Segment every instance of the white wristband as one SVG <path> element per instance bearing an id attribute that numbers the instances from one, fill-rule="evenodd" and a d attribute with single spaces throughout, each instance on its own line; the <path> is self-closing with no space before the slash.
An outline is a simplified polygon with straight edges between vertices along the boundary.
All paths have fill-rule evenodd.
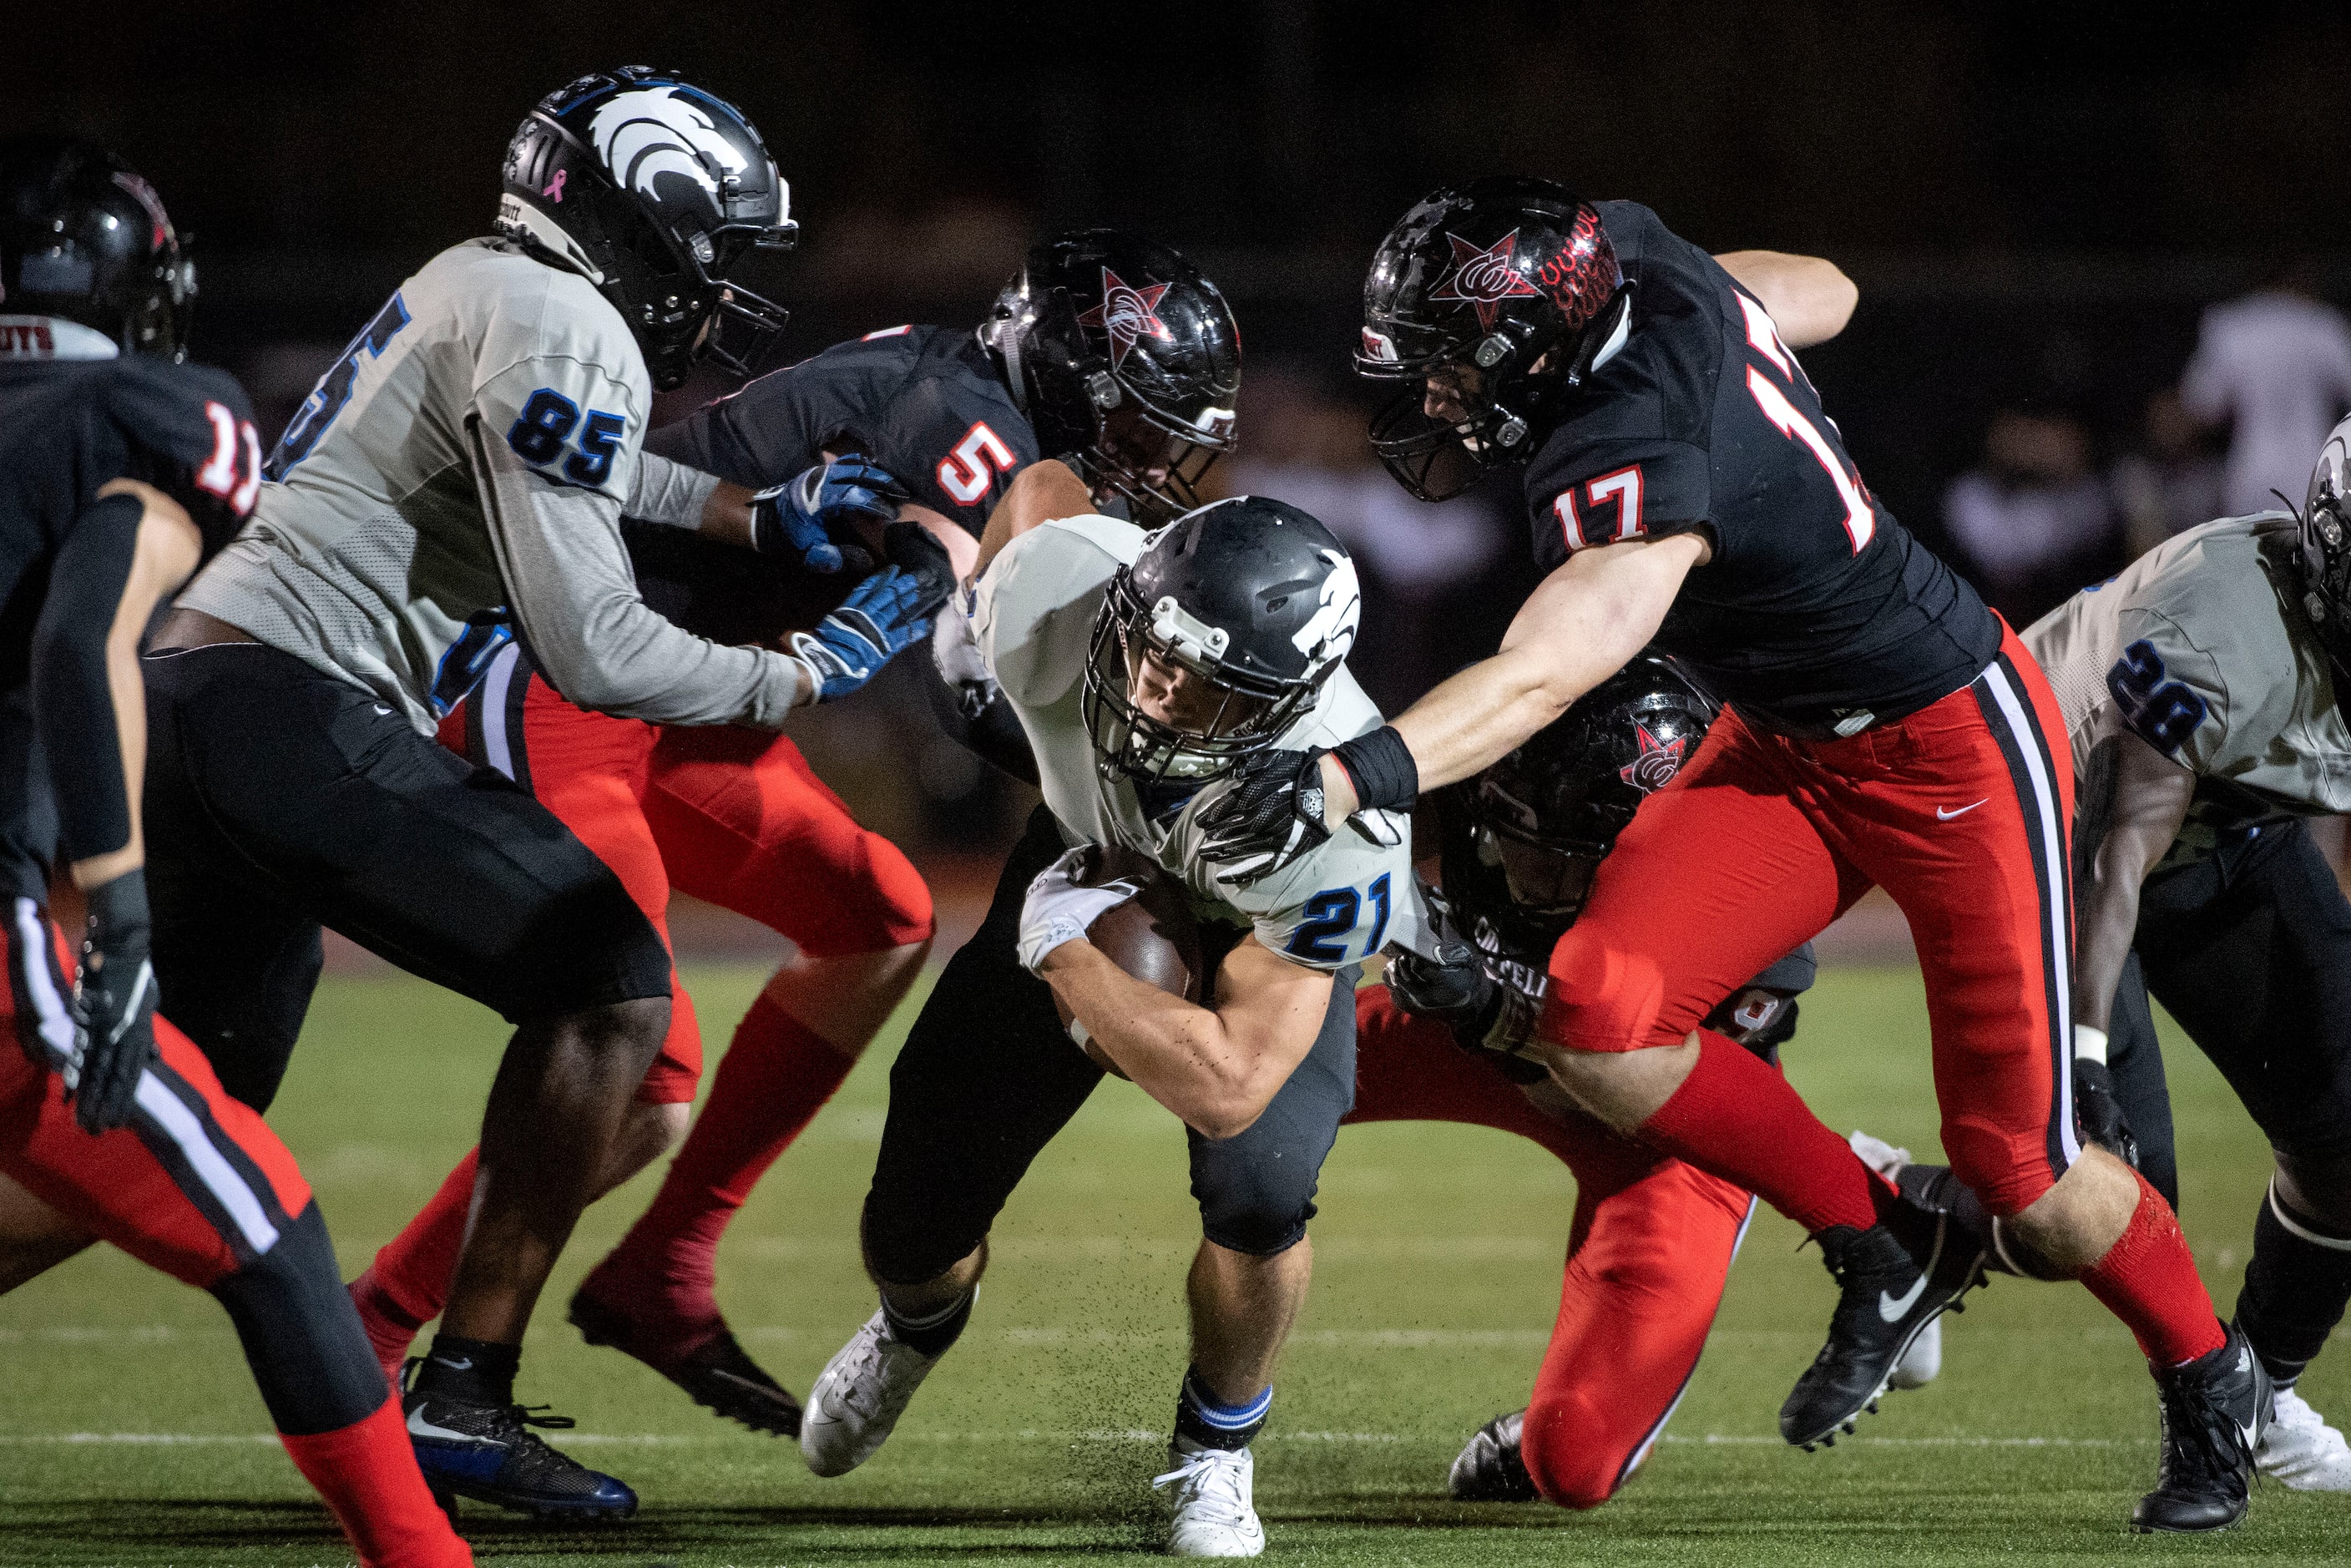
<path id="1" fill-rule="evenodd" d="M 2074 1026 L 2074 1054 L 2076 1059 L 2088 1059 L 2103 1066 L 2106 1063 L 2109 1038 L 2106 1031 L 2078 1023 Z"/>
<path id="2" fill-rule="evenodd" d="M 1081 1020 L 1073 1016 L 1067 1027 L 1067 1031 L 1071 1039 L 1081 1049 L 1087 1045 L 1091 1039 L 1090 1032 Z"/>

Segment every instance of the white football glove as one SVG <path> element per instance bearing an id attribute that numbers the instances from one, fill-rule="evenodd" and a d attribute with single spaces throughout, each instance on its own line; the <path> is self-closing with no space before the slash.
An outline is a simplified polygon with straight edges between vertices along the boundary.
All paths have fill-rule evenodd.
<path id="1" fill-rule="evenodd" d="M 1034 973 L 1050 952 L 1069 942 L 1082 939 L 1092 923 L 1111 909 L 1134 897 L 1141 890 L 1141 883 L 1125 876 L 1099 886 L 1081 886 L 1076 879 L 1083 872 L 1091 846 L 1081 846 L 1069 851 L 1030 882 L 1023 909 L 1018 944 L 1019 959 L 1023 966 Z"/>

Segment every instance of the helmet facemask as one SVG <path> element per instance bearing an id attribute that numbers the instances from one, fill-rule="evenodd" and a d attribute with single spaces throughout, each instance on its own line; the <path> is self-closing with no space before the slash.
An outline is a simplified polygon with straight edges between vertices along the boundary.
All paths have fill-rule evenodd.
<path id="1" fill-rule="evenodd" d="M 1368 380 L 1403 383 L 1396 395 L 1373 417 L 1370 444 L 1394 478 L 1418 499 L 1434 502 L 1451 498 L 1472 487 L 1494 465 L 1523 459 L 1533 452 L 1565 398 L 1621 346 L 1629 329 L 1630 287 L 1622 285 L 1587 328 L 1573 335 L 1516 319 L 1499 319 L 1491 332 L 1448 335 L 1390 319 L 1364 326 L 1354 359 L 1357 372 Z"/>
<path id="2" fill-rule="evenodd" d="M 1217 459 L 1233 446 L 1231 412 L 1211 409 L 1204 417 L 1205 428 L 1186 425 L 1144 403 L 1113 382 L 1120 401 L 1099 413 L 1093 441 L 1070 456 L 1100 504 L 1115 498 L 1124 501 L 1134 521 L 1146 528 L 1157 528 L 1203 504 L 1199 487 Z"/>
<path id="3" fill-rule="evenodd" d="M 1121 569 L 1096 616 L 1081 700 L 1100 772 L 1107 781 L 1122 776 L 1144 784 L 1172 780 L 1204 784 L 1228 772 L 1240 758 L 1272 745 L 1314 703 L 1322 682 L 1313 676 L 1280 681 L 1239 670 L 1223 659 L 1227 633 L 1190 616 L 1172 597 L 1145 607 L 1134 589 L 1130 569 Z"/>
<path id="4" fill-rule="evenodd" d="M 1506 879 L 1511 903 L 1526 915 L 1566 924 L 1579 914 L 1597 868 L 1631 816 L 1590 800 L 1573 808 L 1564 821 L 1546 822 L 1536 806 L 1518 799 L 1490 774 L 1480 782 L 1472 800 L 1480 857 L 1499 867 Z"/>

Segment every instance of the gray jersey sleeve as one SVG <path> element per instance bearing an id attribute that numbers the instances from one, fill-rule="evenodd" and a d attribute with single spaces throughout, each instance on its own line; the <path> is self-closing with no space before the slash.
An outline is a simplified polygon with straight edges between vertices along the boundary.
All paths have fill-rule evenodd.
<path id="1" fill-rule="evenodd" d="M 687 529 L 697 529 L 707 501 L 720 482 L 717 477 L 646 451 L 641 454 L 624 508 L 625 516 L 643 521 Z"/>
<path id="2" fill-rule="evenodd" d="M 516 617 L 540 670 L 567 699 L 585 708 L 664 724 L 700 725 L 737 723 L 766 729 L 779 728 L 805 684 L 799 663 L 763 650 L 719 645 L 684 632 L 646 607 L 638 593 L 620 529 L 620 500 L 603 489 L 550 483 L 492 433 L 499 411 L 482 406 L 467 421 L 474 470 L 480 483 L 482 510 Z"/>

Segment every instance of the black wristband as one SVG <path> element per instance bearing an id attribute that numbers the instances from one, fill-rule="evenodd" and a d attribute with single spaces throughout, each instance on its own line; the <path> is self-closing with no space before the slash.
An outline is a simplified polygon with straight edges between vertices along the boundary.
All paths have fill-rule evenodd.
<path id="1" fill-rule="evenodd" d="M 1393 726 L 1385 727 L 1343 743 L 1332 751 L 1354 786 L 1359 810 L 1409 807 L 1420 792 L 1417 768 L 1409 747 Z"/>
<path id="2" fill-rule="evenodd" d="M 135 934 L 142 947 L 151 928 L 150 908 L 142 869 L 132 869 L 84 892 L 88 926 L 92 938 L 102 950 L 119 944 L 123 938 Z"/>

